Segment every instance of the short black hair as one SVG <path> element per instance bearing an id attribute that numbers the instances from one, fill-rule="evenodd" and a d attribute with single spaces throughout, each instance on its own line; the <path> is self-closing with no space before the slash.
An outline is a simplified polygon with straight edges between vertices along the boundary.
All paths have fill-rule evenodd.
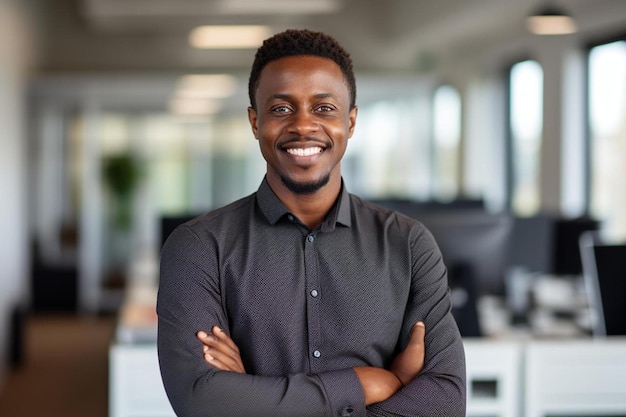
<path id="1" fill-rule="evenodd" d="M 266 39 L 256 53 L 252 67 L 248 84 L 250 103 L 252 107 L 256 109 L 256 91 L 258 87 L 261 72 L 267 64 L 278 59 L 291 56 L 314 56 L 331 59 L 340 67 L 349 90 L 350 96 L 350 107 L 353 108 L 356 104 L 356 85 L 351 57 L 347 51 L 332 37 L 324 33 L 303 29 L 290 29 Z"/>

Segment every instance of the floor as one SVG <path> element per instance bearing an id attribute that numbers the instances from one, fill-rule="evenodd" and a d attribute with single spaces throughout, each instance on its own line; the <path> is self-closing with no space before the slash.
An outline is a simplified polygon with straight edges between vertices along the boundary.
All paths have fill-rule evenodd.
<path id="1" fill-rule="evenodd" d="M 25 355 L 22 366 L 10 373 L 0 392 L 0 417 L 34 417 L 38 416 L 55 417 L 107 417 L 108 411 L 107 399 L 108 389 L 108 347 L 114 333 L 115 317 L 79 317 L 72 315 L 27 317 L 25 333 Z"/>

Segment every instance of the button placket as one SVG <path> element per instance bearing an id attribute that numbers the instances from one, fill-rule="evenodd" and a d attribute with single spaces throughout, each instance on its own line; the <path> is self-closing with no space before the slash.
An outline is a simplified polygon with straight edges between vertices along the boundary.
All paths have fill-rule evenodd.
<path id="1" fill-rule="evenodd" d="M 310 372 L 315 373 L 320 372 L 322 364 L 321 360 L 323 349 L 321 342 L 320 305 L 321 293 L 319 289 L 320 280 L 318 267 L 318 242 L 316 232 L 309 232 L 304 238 L 304 255 L 306 279 L 307 303 L 307 316 L 308 338 L 310 357 Z"/>

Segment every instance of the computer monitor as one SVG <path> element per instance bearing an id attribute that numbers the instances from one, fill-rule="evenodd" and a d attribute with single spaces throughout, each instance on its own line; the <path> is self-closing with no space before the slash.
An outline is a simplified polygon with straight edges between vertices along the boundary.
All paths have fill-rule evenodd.
<path id="1" fill-rule="evenodd" d="M 492 214 L 482 211 L 461 210 L 442 212 L 423 212 L 415 214 L 415 218 L 424 224 L 431 232 L 435 238 L 442 253 L 443 259 L 451 274 L 451 285 L 455 278 L 454 273 L 457 268 L 470 269 L 475 282 L 477 295 L 491 294 L 496 295 L 503 295 L 505 291 L 505 274 L 508 263 L 510 236 L 512 228 L 512 218 L 505 214 Z"/>
<path id="2" fill-rule="evenodd" d="M 564 275 L 579 276 L 583 273 L 579 247 L 579 241 L 580 237 L 584 232 L 591 231 L 597 231 L 599 227 L 599 221 L 585 217 L 572 219 L 556 219 L 554 224 L 553 259 L 552 269 L 548 271 L 557 275 Z"/>
<path id="3" fill-rule="evenodd" d="M 582 261 L 584 278 L 590 306 L 593 312 L 592 331 L 593 335 L 599 337 L 621 335 L 626 335 L 626 244 L 605 244 L 596 232 L 586 232 L 581 235 L 580 242 L 580 250 Z"/>
<path id="4" fill-rule="evenodd" d="M 582 232 L 597 230 L 599 226 L 598 221 L 588 218 L 567 219 L 544 213 L 540 213 L 531 217 L 515 217 L 512 235 L 510 257 L 509 262 L 512 267 L 522 267 L 528 271 L 563 276 L 579 277 L 582 273 L 579 245 L 579 239 Z"/>

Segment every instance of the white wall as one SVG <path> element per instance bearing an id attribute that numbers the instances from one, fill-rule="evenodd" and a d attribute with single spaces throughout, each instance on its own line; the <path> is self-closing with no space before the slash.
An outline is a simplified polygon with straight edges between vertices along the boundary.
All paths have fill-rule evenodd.
<path id="1" fill-rule="evenodd" d="M 27 218 L 26 159 L 27 155 L 25 127 L 25 91 L 28 63 L 31 59 L 29 45 L 30 34 L 25 6 L 28 2 L 17 0 L 0 0 L 0 165 L 0 229 L 1 233 L 0 246 L 0 385 L 8 370 L 6 360 L 8 352 L 10 312 L 18 300 L 23 300 L 27 294 L 29 246 L 27 236 Z"/>

